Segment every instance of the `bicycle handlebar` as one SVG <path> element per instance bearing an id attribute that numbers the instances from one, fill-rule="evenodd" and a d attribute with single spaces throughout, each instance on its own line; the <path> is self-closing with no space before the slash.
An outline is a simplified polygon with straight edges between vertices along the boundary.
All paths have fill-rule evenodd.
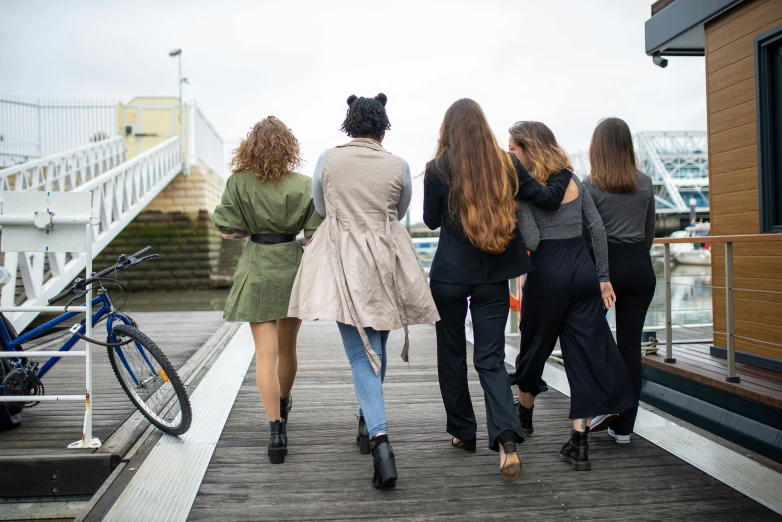
<path id="1" fill-rule="evenodd" d="M 75 281 L 72 286 L 64 290 L 47 301 L 50 305 L 72 294 L 76 294 L 93 282 L 109 275 L 116 271 L 121 270 L 158 256 L 157 254 L 144 257 L 143 256 L 152 250 L 152 246 L 148 246 L 129 256 L 121 255 L 116 264 L 98 272 L 86 279 Z"/>

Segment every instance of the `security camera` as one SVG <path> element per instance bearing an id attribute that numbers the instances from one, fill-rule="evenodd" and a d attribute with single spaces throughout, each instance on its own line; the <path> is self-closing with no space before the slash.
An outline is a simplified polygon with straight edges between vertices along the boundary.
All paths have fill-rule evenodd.
<path id="1" fill-rule="evenodd" d="M 654 64 L 662 68 L 666 68 L 668 64 L 668 59 L 664 58 L 658 53 L 658 54 L 653 55 L 653 60 Z"/>

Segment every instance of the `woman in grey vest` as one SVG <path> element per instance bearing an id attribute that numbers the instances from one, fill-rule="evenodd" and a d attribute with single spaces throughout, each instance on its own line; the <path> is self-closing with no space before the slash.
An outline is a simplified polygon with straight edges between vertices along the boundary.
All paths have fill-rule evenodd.
<path id="1" fill-rule="evenodd" d="M 617 344 L 631 377 L 635 393 L 635 406 L 616 416 L 602 415 L 593 419 L 591 430 L 596 431 L 608 428 L 608 432 L 620 445 L 629 443 L 636 416 L 641 384 L 641 339 L 645 318 L 655 292 L 656 280 L 649 252 L 655 237 L 655 201 L 651 179 L 637 168 L 632 138 L 629 127 L 620 118 L 605 118 L 596 126 L 589 149 L 590 174 L 584 185 L 594 201 L 605 228 L 608 242 L 608 256 L 611 282 L 617 297 L 616 310 Z"/>

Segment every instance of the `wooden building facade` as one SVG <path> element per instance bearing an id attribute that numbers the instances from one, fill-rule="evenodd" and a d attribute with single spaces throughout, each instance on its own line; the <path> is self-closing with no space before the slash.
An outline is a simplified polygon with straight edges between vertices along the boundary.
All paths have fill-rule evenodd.
<path id="1" fill-rule="evenodd" d="M 662 0 L 652 6 L 652 18 L 646 22 L 646 50 L 659 66 L 665 56 L 704 56 L 707 92 L 711 235 L 773 234 L 782 232 L 782 0 Z M 735 297 L 734 310 L 737 360 L 782 372 L 782 243 L 778 242 L 735 243 L 733 265 Z M 714 340 L 713 354 L 718 355 L 726 345 L 726 322 L 725 289 L 713 290 Z M 712 273 L 714 286 L 725 286 L 725 251 L 723 245 L 712 245 Z"/>

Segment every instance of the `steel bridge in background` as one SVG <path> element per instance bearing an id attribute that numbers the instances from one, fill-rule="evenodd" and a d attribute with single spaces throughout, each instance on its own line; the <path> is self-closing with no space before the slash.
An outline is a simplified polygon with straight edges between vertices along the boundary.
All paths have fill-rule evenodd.
<path id="1" fill-rule="evenodd" d="M 633 139 L 639 167 L 642 171 L 651 177 L 654 185 L 657 214 L 685 214 L 689 212 L 691 200 L 695 200 L 695 205 L 697 213 L 709 213 L 709 194 L 707 136 L 706 131 L 645 131 L 634 134 Z M 587 176 L 590 170 L 588 152 L 582 151 L 571 156 L 576 174 L 580 177 Z"/>

